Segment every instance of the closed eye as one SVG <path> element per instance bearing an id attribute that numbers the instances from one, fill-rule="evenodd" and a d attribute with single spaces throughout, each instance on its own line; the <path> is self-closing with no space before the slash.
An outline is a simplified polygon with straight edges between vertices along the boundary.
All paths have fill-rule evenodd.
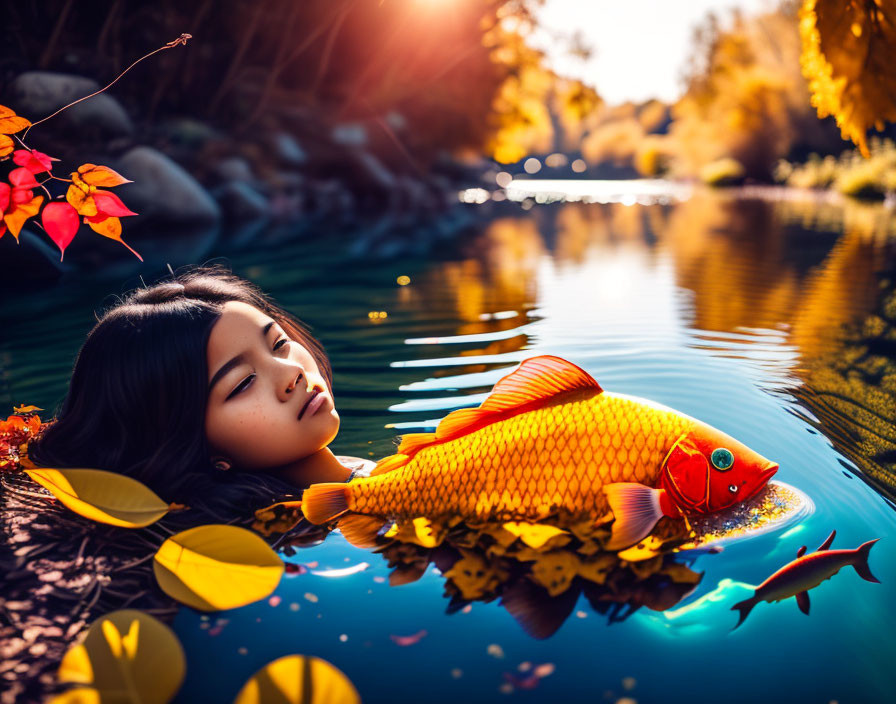
<path id="1" fill-rule="evenodd" d="M 251 374 L 238 384 L 225 400 L 228 400 L 233 397 L 237 395 L 247 388 L 255 377 L 255 373 Z"/>
<path id="2" fill-rule="evenodd" d="M 227 396 L 225 400 L 228 400 L 245 390 L 251 383 L 255 376 L 255 374 L 250 374 L 237 385 L 231 393 Z M 285 337 L 277 341 L 273 346 L 272 351 L 276 351 L 291 340 Z"/>

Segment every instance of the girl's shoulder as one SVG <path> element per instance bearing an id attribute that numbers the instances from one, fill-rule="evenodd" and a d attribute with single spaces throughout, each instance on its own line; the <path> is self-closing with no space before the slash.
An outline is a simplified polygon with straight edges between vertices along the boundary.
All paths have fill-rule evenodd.
<path id="1" fill-rule="evenodd" d="M 350 469 L 352 472 L 351 478 L 368 476 L 370 472 L 377 464 L 370 460 L 362 458 L 350 456 L 337 455 L 336 458 L 342 465 Z"/>

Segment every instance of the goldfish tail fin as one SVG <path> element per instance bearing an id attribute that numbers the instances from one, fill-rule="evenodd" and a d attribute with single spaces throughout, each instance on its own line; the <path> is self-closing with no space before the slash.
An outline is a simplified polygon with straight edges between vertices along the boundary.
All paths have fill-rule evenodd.
<path id="1" fill-rule="evenodd" d="M 302 512 L 309 521 L 315 524 L 322 524 L 334 519 L 346 512 L 351 490 L 347 483 L 317 483 L 310 486 L 304 491 L 301 504 Z"/>
<path id="2" fill-rule="evenodd" d="M 758 603 L 754 596 L 749 599 L 745 600 L 733 605 L 731 609 L 740 611 L 740 617 L 738 622 L 732 630 L 732 631 L 739 627 L 744 622 L 748 615 L 757 603 Z"/>
<path id="3" fill-rule="evenodd" d="M 376 540 L 379 530 L 385 525 L 386 521 L 380 518 L 359 514 L 349 514 L 338 520 L 337 527 L 349 543 L 357 547 L 366 548 L 376 547 Z"/>
<path id="4" fill-rule="evenodd" d="M 879 581 L 871 572 L 868 563 L 868 557 L 871 547 L 880 539 L 874 539 L 863 544 L 855 550 L 856 555 L 854 559 L 853 565 L 857 573 L 864 579 L 871 582 L 879 583 Z"/>
<path id="5" fill-rule="evenodd" d="M 611 536 L 605 548 L 612 551 L 617 551 L 635 544 L 647 536 L 663 515 L 659 502 L 660 491 L 639 483 L 622 482 L 606 485 L 603 489 L 615 518 L 611 528 Z"/>

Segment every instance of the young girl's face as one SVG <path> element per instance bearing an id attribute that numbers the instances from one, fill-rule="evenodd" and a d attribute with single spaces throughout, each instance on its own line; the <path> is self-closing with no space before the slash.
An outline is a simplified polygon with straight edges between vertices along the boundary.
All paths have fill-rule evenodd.
<path id="1" fill-rule="evenodd" d="M 239 301 L 224 303 L 222 315 L 212 328 L 207 347 L 209 391 L 205 421 L 206 437 L 213 452 L 229 460 L 239 470 L 273 469 L 296 462 L 327 446 L 337 434 L 339 421 L 331 393 L 312 356 L 304 346 L 288 337 L 282 328 L 269 315 L 250 305 Z"/>

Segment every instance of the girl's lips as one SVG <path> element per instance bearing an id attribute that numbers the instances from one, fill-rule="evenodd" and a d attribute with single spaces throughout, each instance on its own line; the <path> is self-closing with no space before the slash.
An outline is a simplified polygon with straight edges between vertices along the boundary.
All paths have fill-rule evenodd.
<path id="1" fill-rule="evenodd" d="M 299 421 L 305 415 L 313 415 L 324 403 L 328 398 L 326 393 L 322 391 L 315 393 L 309 401 L 304 406 L 298 417 Z"/>

